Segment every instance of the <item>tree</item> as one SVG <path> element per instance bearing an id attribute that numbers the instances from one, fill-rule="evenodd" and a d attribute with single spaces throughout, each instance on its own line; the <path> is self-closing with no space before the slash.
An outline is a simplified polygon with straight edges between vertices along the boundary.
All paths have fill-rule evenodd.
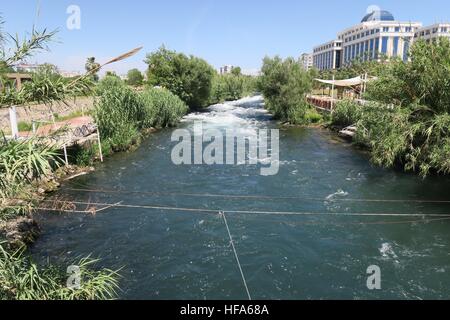
<path id="1" fill-rule="evenodd" d="M 371 148 L 372 160 L 376 164 L 388 167 L 401 164 L 405 170 L 418 171 L 425 177 L 432 171 L 446 174 L 450 173 L 450 40 L 442 38 L 431 43 L 419 40 L 411 47 L 410 56 L 410 61 L 405 62 L 399 59 L 392 60 L 385 65 L 377 80 L 369 83 L 366 98 L 377 102 L 382 106 L 371 108 L 365 105 L 358 126 L 357 139 Z"/>
<path id="2" fill-rule="evenodd" d="M 277 56 L 273 58 L 266 57 L 263 61 L 262 74 L 259 83 L 259 88 L 265 97 L 268 110 L 271 111 L 276 118 L 294 124 L 300 124 L 308 122 L 307 113 L 310 108 L 306 100 L 306 94 L 309 93 L 312 87 L 312 79 L 310 73 L 306 72 L 292 57 L 284 60 Z"/>
<path id="3" fill-rule="evenodd" d="M 192 109 L 206 106 L 209 100 L 213 77 L 216 72 L 205 60 L 192 56 L 187 56 L 183 54 L 168 50 L 163 46 L 154 52 L 147 55 L 145 62 L 148 64 L 148 81 L 150 85 L 159 86 L 166 88 L 178 96 Z"/>
<path id="4" fill-rule="evenodd" d="M 85 70 L 86 68 L 87 73 L 91 73 L 91 77 L 96 83 L 99 79 L 98 73 L 100 66 L 101 65 L 94 60 L 97 58 L 93 57 L 90 57 L 86 59 L 88 60 L 87 61 L 85 65 Z"/>
<path id="5" fill-rule="evenodd" d="M 142 84 L 144 79 L 143 75 L 142 74 L 139 70 L 135 68 L 128 71 L 127 76 L 127 83 L 132 86 L 138 86 Z"/>
<path id="6" fill-rule="evenodd" d="M 242 69 L 240 67 L 236 67 L 232 69 L 231 73 L 236 76 L 240 76 L 242 73 Z"/>

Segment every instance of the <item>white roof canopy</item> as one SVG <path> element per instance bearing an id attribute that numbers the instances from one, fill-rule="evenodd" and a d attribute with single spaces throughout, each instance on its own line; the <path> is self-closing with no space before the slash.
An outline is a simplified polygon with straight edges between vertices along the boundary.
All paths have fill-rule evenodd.
<path id="1" fill-rule="evenodd" d="M 375 79 L 377 78 L 370 78 L 366 80 L 364 79 L 360 76 L 354 78 L 342 80 L 330 80 L 314 79 L 317 81 L 321 83 L 332 85 L 339 87 L 352 87 L 364 84 L 364 83 Z"/>

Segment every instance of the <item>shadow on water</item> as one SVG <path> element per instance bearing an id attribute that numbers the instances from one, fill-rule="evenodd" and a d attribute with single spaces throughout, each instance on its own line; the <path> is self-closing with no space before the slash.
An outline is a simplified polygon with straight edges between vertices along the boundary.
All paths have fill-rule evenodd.
<path id="1" fill-rule="evenodd" d="M 217 210 L 211 213 L 176 211 L 139 208 L 112 208 L 93 216 L 74 214 L 42 214 L 43 235 L 33 248 L 34 255 L 44 261 L 48 258 L 63 261 L 91 253 L 102 258 L 102 264 L 110 268 L 124 267 L 121 298 L 146 299 L 245 299 L 246 295 L 220 211 L 278 211 L 312 213 L 317 215 L 283 215 L 228 213 L 228 221 L 252 296 L 256 299 L 365 299 L 372 298 L 395 299 L 444 299 L 450 297 L 449 277 L 450 265 L 450 221 L 427 217 L 427 214 L 450 213 L 450 203 L 413 202 L 417 200 L 449 200 L 450 179 L 442 177 L 434 177 L 424 180 L 414 175 L 374 167 L 369 163 L 367 155 L 339 142 L 326 130 L 311 128 L 281 128 L 280 133 L 280 171 L 276 176 L 262 177 L 258 166 L 174 166 L 170 157 L 174 144 L 170 141 L 172 130 L 163 130 L 153 135 L 134 153 L 114 155 L 89 176 L 80 177 L 62 187 L 60 195 L 86 202 L 131 204 L 139 206 L 163 206 Z M 212 106 L 207 113 L 192 114 L 185 118 L 180 127 L 191 129 L 195 120 L 203 120 L 205 128 L 231 129 L 277 128 L 263 108 L 259 97 L 236 102 Z M 382 290 L 368 291 L 366 269 L 376 264 L 382 269 Z M 424 216 L 361 216 L 341 215 L 354 213 L 420 214 Z M 116 192 L 84 191 L 74 189 L 97 189 Z M 241 197 L 222 197 L 213 195 L 233 195 Z M 378 200 L 403 200 L 396 203 Z"/>

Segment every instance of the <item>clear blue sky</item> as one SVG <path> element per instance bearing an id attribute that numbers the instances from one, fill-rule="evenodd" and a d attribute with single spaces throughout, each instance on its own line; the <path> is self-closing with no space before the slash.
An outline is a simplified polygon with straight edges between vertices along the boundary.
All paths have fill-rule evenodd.
<path id="1" fill-rule="evenodd" d="M 138 46 L 143 45 L 145 50 L 127 62 L 114 65 L 113 69 L 122 74 L 132 67 L 137 67 L 143 71 L 146 67 L 143 61 L 147 52 L 155 51 L 162 43 L 171 49 L 201 56 L 216 67 L 226 64 L 238 65 L 245 69 L 258 69 L 264 55 L 298 56 L 303 52 L 310 52 L 313 46 L 335 38 L 337 32 L 359 22 L 370 5 L 376 5 L 393 13 L 397 20 L 418 21 L 429 24 L 439 21 L 450 21 L 450 0 L 411 1 L 403 0 L 390 1 L 384 0 L 316 0 L 312 1 L 290 0 L 162 0 L 158 1 L 148 0 L 90 0 L 15 0 L 2 2 L 0 10 L 6 22 L 5 28 L 8 32 L 21 34 L 30 29 L 36 19 L 37 3 L 40 2 L 40 14 L 36 22 L 39 28 L 59 29 L 58 38 L 59 42 L 51 45 L 51 53 L 41 54 L 28 62 L 50 62 L 67 71 L 83 70 L 86 57 L 95 55 L 100 62 Z M 74 4 L 81 8 L 81 30 L 70 31 L 66 27 L 67 7 Z"/>

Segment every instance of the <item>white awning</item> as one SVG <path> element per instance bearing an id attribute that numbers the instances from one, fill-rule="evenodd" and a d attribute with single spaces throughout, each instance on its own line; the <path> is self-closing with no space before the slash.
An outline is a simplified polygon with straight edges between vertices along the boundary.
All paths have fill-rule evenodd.
<path id="1" fill-rule="evenodd" d="M 321 83 L 332 85 L 339 87 L 351 87 L 361 85 L 369 81 L 377 79 L 373 77 L 372 77 L 365 80 L 361 77 L 359 76 L 354 78 L 342 80 L 330 80 L 314 79 L 317 81 Z"/>

